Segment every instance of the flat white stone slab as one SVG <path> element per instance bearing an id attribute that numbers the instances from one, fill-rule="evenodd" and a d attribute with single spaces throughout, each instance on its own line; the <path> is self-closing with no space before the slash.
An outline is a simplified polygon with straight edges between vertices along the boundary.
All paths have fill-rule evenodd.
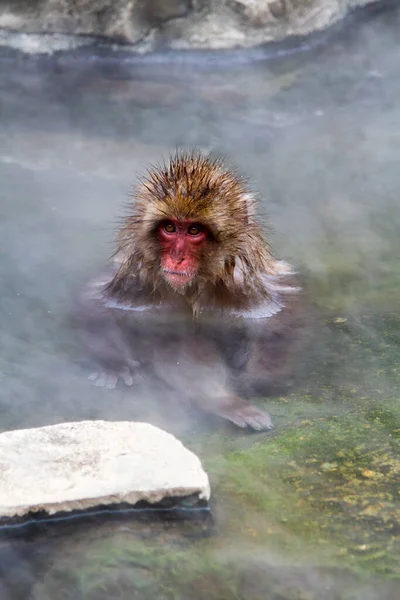
<path id="1" fill-rule="evenodd" d="M 22 516 L 40 511 L 53 515 L 58 512 L 89 509 L 96 506 L 123 503 L 135 504 L 143 500 L 153 504 L 169 497 L 183 497 L 198 493 L 199 500 L 208 500 L 210 496 L 209 481 L 199 459 L 171 434 L 146 423 L 127 422 L 84 421 L 31 429 L 10 431 L 0 434 L 0 518 Z"/>

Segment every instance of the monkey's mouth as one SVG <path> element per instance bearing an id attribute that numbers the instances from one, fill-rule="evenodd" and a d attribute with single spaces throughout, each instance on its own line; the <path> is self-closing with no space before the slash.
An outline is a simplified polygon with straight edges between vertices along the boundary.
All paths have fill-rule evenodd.
<path id="1" fill-rule="evenodd" d="M 184 287 L 191 283 L 195 277 L 196 272 L 192 271 L 179 271 L 167 269 L 163 269 L 163 273 L 166 280 L 174 287 Z"/>

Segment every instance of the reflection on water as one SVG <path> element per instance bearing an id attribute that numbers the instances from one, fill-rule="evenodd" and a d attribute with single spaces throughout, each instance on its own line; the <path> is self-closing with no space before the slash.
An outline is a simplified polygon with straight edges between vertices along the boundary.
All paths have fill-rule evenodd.
<path id="1" fill-rule="evenodd" d="M 91 418 L 148 420 L 178 435 L 200 455 L 212 479 L 216 527 L 206 539 L 186 535 L 197 526 L 139 526 L 135 521 L 74 529 L 54 535 L 27 535 L 14 541 L 1 540 L 1 599 L 152 598 L 396 598 L 393 581 L 399 567 L 398 433 L 400 241 L 399 169 L 400 91 L 399 8 L 351 28 L 312 53 L 248 65 L 224 66 L 168 65 L 89 60 L 83 57 L 0 62 L 1 292 L 1 429 L 17 428 Z M 261 190 L 266 217 L 273 224 L 272 240 L 277 251 L 300 269 L 322 320 L 314 349 L 318 358 L 304 375 L 303 382 L 292 394 L 265 402 L 278 427 L 272 435 L 246 435 L 218 422 L 160 403 L 141 389 L 100 390 L 90 386 L 82 369 L 74 360 L 78 348 L 67 315 L 75 289 L 110 255 L 115 224 L 134 177 L 178 146 L 210 149 L 227 155 Z"/>

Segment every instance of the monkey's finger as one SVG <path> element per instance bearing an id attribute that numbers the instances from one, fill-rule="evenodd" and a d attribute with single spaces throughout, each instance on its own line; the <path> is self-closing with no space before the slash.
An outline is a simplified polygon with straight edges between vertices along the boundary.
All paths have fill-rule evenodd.
<path id="1" fill-rule="evenodd" d="M 242 428 L 246 428 L 247 426 L 246 420 L 239 414 L 241 413 L 234 411 L 236 412 L 228 413 L 220 413 L 221 417 L 230 421 L 237 426 Z"/>
<path id="2" fill-rule="evenodd" d="M 248 421 L 248 425 L 257 431 L 270 430 L 274 428 L 272 421 L 268 418 L 260 417 L 262 418 L 254 418 Z"/>
<path id="3" fill-rule="evenodd" d="M 97 378 L 93 379 L 94 381 L 94 385 L 98 387 L 104 387 L 106 383 L 106 378 L 107 380 L 106 374 L 103 372 L 99 373 L 97 373 Z"/>
<path id="4" fill-rule="evenodd" d="M 268 413 L 259 410 L 253 407 L 245 407 L 247 408 L 238 409 L 229 413 L 224 416 L 238 426 L 243 428 L 248 427 L 258 431 L 266 430 L 270 430 L 274 427 L 271 418 Z"/>
<path id="5" fill-rule="evenodd" d="M 105 387 L 107 387 L 109 389 L 115 389 L 117 384 L 118 378 L 118 374 L 110 373 L 109 373 L 105 375 Z"/>
<path id="6" fill-rule="evenodd" d="M 250 414 L 246 415 L 245 418 L 248 426 L 254 429 L 259 431 L 264 430 L 270 430 L 274 428 L 271 418 L 267 412 L 260 411 L 256 409 L 253 409 Z"/>
<path id="7" fill-rule="evenodd" d="M 126 386 L 130 386 L 129 387 L 133 385 L 133 378 L 131 373 L 128 368 L 120 373 L 120 376 L 123 380 Z"/>
<path id="8" fill-rule="evenodd" d="M 140 362 L 133 359 L 128 359 L 127 362 L 131 368 L 136 368 L 140 366 Z"/>
<path id="9" fill-rule="evenodd" d="M 250 416 L 246 418 L 247 425 L 258 431 L 265 430 L 271 430 L 274 426 L 270 417 L 267 413 L 259 411 L 255 414 Z"/>
<path id="10" fill-rule="evenodd" d="M 110 389 L 114 388 L 116 384 L 117 378 L 114 374 L 108 374 L 104 372 L 95 372 L 88 376 L 89 380 L 93 381 L 96 387 L 107 387 Z"/>
<path id="11" fill-rule="evenodd" d="M 88 376 L 88 379 L 93 382 L 95 386 L 100 387 L 104 386 L 105 380 L 101 373 L 97 372 L 94 372 Z"/>

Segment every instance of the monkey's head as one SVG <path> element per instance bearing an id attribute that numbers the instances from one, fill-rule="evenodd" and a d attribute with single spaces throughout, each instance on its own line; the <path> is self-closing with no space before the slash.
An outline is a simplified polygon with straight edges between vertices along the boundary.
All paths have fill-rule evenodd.
<path id="1" fill-rule="evenodd" d="M 114 290 L 129 289 L 128 280 L 133 277 L 142 285 L 159 290 L 164 282 L 177 293 L 196 298 L 206 288 L 212 289 L 223 288 L 228 292 L 239 284 L 243 293 L 247 280 L 251 280 L 253 290 L 258 276 L 273 271 L 273 262 L 260 225 L 255 217 L 255 199 L 248 189 L 245 180 L 223 166 L 221 161 L 195 154 L 177 154 L 167 165 L 150 170 L 134 195 L 134 210 L 121 230 L 119 238 L 119 252 L 122 257 L 122 264 L 114 282 Z"/>

